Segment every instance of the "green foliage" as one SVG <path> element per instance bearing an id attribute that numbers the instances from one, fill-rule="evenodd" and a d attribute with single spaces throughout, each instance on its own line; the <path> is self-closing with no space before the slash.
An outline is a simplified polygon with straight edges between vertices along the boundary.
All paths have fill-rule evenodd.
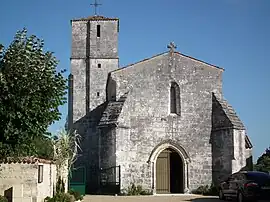
<path id="1" fill-rule="evenodd" d="M 3 196 L 0 195 L 0 202 L 8 202 L 7 198 Z M 1 43 L 0 45 L 1 47 Z"/>
<path id="2" fill-rule="evenodd" d="M 254 165 L 254 169 L 258 171 L 269 173 L 270 173 L 270 147 L 268 148 L 267 148 L 263 154 L 261 154 L 263 155 L 259 157 L 256 164 Z"/>
<path id="3" fill-rule="evenodd" d="M 197 194 L 209 196 L 217 196 L 218 194 L 218 190 L 212 183 L 210 186 L 208 185 L 198 187 L 197 189 L 192 191 L 192 194 Z"/>
<path id="4" fill-rule="evenodd" d="M 74 196 L 74 197 L 76 201 L 84 199 L 83 198 L 83 196 L 77 191 L 75 191 L 71 189 L 71 191 L 70 189 L 68 193 Z"/>
<path id="5" fill-rule="evenodd" d="M 51 198 L 50 197 L 46 197 L 44 200 L 44 202 L 75 202 L 75 200 L 74 196 L 68 193 L 57 193 L 56 195 Z"/>
<path id="6" fill-rule="evenodd" d="M 54 158 L 57 168 L 58 172 L 59 171 L 66 166 L 69 171 L 71 171 L 71 168 L 74 162 L 76 161 L 78 153 L 78 150 L 81 150 L 80 145 L 80 137 L 77 133 L 76 131 L 72 132 L 63 129 L 58 132 L 57 139 L 56 138 L 53 142 L 54 148 Z"/>
<path id="7" fill-rule="evenodd" d="M 39 158 L 48 159 L 53 159 L 53 144 L 52 139 L 51 137 L 43 136 L 41 137 L 35 137 L 37 138 L 33 139 L 33 143 L 35 146 L 36 150 L 36 154 Z"/>
<path id="8" fill-rule="evenodd" d="M 56 185 L 56 194 L 63 193 L 65 192 L 65 186 L 64 182 L 60 176 L 59 175 Z"/>
<path id="9" fill-rule="evenodd" d="M 58 179 L 56 185 L 56 193 L 52 198 L 50 197 L 46 197 L 44 200 L 44 202 L 74 202 L 78 200 L 82 200 L 83 197 L 77 192 L 73 191 L 69 191 L 69 193 L 65 193 L 65 186 L 64 181 L 60 178 L 62 177 L 58 177 Z"/>
<path id="10" fill-rule="evenodd" d="M 132 185 L 128 187 L 127 190 L 123 190 L 121 194 L 122 195 L 134 196 L 135 195 L 152 195 L 152 192 L 148 191 L 149 190 L 144 190 L 141 185 L 137 185 L 137 186 L 133 183 L 134 184 L 130 184 Z"/>
<path id="11" fill-rule="evenodd" d="M 0 123 L 0 157 L 13 156 L 27 156 L 31 155 L 38 156 L 40 155 L 47 156 L 51 154 L 45 153 L 46 149 L 40 152 L 40 147 L 35 143 L 40 142 L 47 142 L 46 133 L 48 126 L 62 117 L 58 107 L 66 103 L 67 80 L 63 76 L 64 71 L 57 72 L 58 62 L 51 52 L 47 52 L 43 51 L 44 41 L 32 35 L 28 38 L 26 28 L 21 31 L 17 32 L 13 41 L 7 49 L 0 44 Z"/>

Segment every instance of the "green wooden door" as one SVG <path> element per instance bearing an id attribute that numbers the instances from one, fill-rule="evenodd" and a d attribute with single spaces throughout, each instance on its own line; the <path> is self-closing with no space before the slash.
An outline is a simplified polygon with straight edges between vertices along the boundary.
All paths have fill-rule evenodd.
<path id="1" fill-rule="evenodd" d="M 86 189 L 86 171 L 85 167 L 80 167 L 75 169 L 73 169 L 69 179 L 69 189 L 72 190 L 79 192 L 81 195 L 85 195 Z"/>

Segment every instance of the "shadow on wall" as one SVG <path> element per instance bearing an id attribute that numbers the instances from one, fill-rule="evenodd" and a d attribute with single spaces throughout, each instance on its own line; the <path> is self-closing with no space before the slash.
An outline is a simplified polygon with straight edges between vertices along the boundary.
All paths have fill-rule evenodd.
<path id="1" fill-rule="evenodd" d="M 13 191 L 13 187 L 10 187 L 10 188 L 4 191 L 4 197 L 6 197 L 8 201 L 8 202 L 12 202 L 12 200 L 13 194 L 12 196 Z"/>
<path id="2" fill-rule="evenodd" d="M 79 167 L 85 167 L 86 187 L 86 194 L 92 193 L 96 192 L 98 188 L 97 185 L 99 184 L 98 179 L 99 164 L 98 149 L 98 132 L 96 128 L 106 107 L 108 103 L 104 102 L 93 110 L 88 113 L 83 117 L 75 122 L 71 128 L 77 131 L 81 138 L 81 147 L 82 151 L 79 152 L 78 158 L 74 165 L 75 169 Z"/>
<path id="3" fill-rule="evenodd" d="M 253 171 L 254 167 L 253 169 L 253 156 L 251 156 L 247 158 L 246 161 L 246 167 L 243 168 L 243 170 L 249 171 Z"/>
<path id="4" fill-rule="evenodd" d="M 229 172 L 228 173 L 228 169 L 226 173 L 226 170 L 222 170 L 223 168 L 223 167 L 218 164 L 216 164 L 215 167 L 216 171 L 217 169 L 217 167 L 220 169 L 217 171 L 215 172 L 213 168 L 212 174 L 213 178 L 212 181 L 215 186 L 216 186 L 222 181 L 226 180 L 229 176 L 229 175 L 234 174 Z M 240 171 L 253 171 L 253 160 L 252 156 L 246 159 L 246 166 L 241 168 Z M 231 166 L 230 164 L 230 168 L 231 170 Z M 218 166 L 220 166 L 219 168 Z"/>

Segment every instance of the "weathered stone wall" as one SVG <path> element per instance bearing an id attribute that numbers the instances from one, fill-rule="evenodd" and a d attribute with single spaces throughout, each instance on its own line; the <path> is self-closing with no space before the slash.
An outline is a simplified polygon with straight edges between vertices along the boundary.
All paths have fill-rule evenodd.
<path id="1" fill-rule="evenodd" d="M 90 31 L 89 35 L 90 41 L 90 58 L 101 58 L 106 59 L 104 58 L 110 59 L 114 58 L 112 59 L 118 58 L 118 22 L 117 20 L 105 21 L 100 20 L 98 21 L 90 21 Z M 101 34 L 100 37 L 97 37 L 97 25 L 100 25 L 100 30 Z M 115 68 L 118 68 L 118 64 L 117 67 Z"/>
<path id="2" fill-rule="evenodd" d="M 221 130 L 213 131 L 211 136 L 212 136 L 211 140 L 212 148 L 213 161 L 212 165 L 213 173 L 213 181 L 216 185 L 217 184 L 222 180 L 224 180 L 230 174 L 232 174 L 232 160 L 234 156 L 234 149 L 233 130 L 231 129 L 225 129 Z"/>
<path id="3" fill-rule="evenodd" d="M 213 179 L 214 183 L 218 183 L 229 175 L 233 173 L 237 172 L 243 169 L 246 169 L 247 158 L 251 156 L 250 152 L 248 155 L 245 146 L 245 130 L 241 130 L 231 129 L 226 129 L 213 131 L 211 141 L 212 145 L 213 161 Z"/>
<path id="4" fill-rule="evenodd" d="M 168 54 L 164 54 L 151 59 L 111 73 L 112 80 L 116 81 L 116 94 L 118 98 L 127 91 L 129 91 L 128 97 L 125 103 L 119 118 L 119 125 L 116 136 L 116 161 L 117 165 L 121 165 L 122 188 L 128 186 L 132 181 L 143 185 L 148 188 L 152 187 L 151 179 L 152 175 L 151 166 L 148 165 L 147 161 L 153 149 L 161 142 L 167 140 L 172 140 L 183 146 L 190 156 L 191 161 L 188 172 L 189 178 L 189 188 L 193 189 L 200 185 L 212 183 L 212 157 L 210 141 L 211 131 L 212 99 L 212 92 L 222 95 L 222 70 L 210 66 L 203 63 L 179 54 L 175 54 L 173 59 Z M 170 86 L 171 82 L 175 82 L 180 86 L 181 106 L 181 111 L 180 116 L 174 114 L 170 114 Z"/>
<path id="5" fill-rule="evenodd" d="M 142 185 L 148 189 L 154 189 L 155 181 L 153 180 L 154 174 L 153 162 L 149 162 L 150 155 L 156 146 L 163 142 L 172 141 L 183 149 L 189 156 L 184 158 L 185 170 L 185 175 L 188 180 L 186 188 L 192 190 L 200 185 L 212 183 L 212 176 L 216 181 L 220 174 L 220 169 L 228 173 L 241 167 L 244 161 L 243 153 L 248 154 L 243 148 L 243 130 L 229 130 L 233 125 L 222 110 L 215 111 L 213 116 L 212 109 L 216 108 L 212 104 L 213 92 L 218 98 L 222 98 L 222 70 L 206 63 L 178 53 L 171 54 L 166 53 L 118 70 L 118 20 L 90 20 L 88 21 L 72 21 L 72 39 L 71 72 L 73 79 L 71 88 L 72 92 L 69 101 L 70 126 L 78 131 L 82 138 L 82 156 L 76 161 L 77 166 L 86 165 L 87 193 L 97 191 L 97 186 L 99 182 L 97 171 L 102 167 L 116 166 L 121 165 L 121 188 L 125 188 L 134 182 Z M 109 101 L 118 99 L 128 92 L 128 96 L 122 109 L 117 128 L 112 130 L 110 126 L 100 129 L 96 128 L 102 115 Z M 180 87 L 180 114 L 170 114 L 170 88 L 173 81 Z M 97 25 L 101 26 L 101 35 L 97 38 Z"/>
<path id="6" fill-rule="evenodd" d="M 88 38 L 87 31 L 87 21 L 75 21 L 71 23 L 72 33 L 72 41 L 71 54 L 71 58 L 79 58 L 77 59 L 83 58 L 81 59 L 86 58 L 87 48 L 86 50 L 87 44 L 87 36 Z"/>
<path id="7" fill-rule="evenodd" d="M 234 173 L 246 168 L 247 161 L 246 142 L 246 137 L 244 125 L 236 114 L 233 108 L 228 103 L 228 102 L 221 97 L 217 98 L 215 94 L 213 94 L 212 113 L 212 138 L 211 138 L 213 158 L 213 180 L 215 184 L 222 180 L 230 174 Z"/>
<path id="8" fill-rule="evenodd" d="M 108 77 L 109 72 L 110 72 L 118 68 L 118 59 L 90 59 L 90 87 L 90 94 L 89 92 L 90 100 L 90 111 L 94 110 L 97 106 L 99 106 L 105 102 L 106 102 L 106 89 Z M 101 68 L 98 68 L 98 64 L 101 64 Z"/>
<path id="9" fill-rule="evenodd" d="M 56 169 L 55 165 L 51 164 L 42 164 L 14 163 L 6 164 L 2 163 L 4 164 L 0 164 L 0 195 L 4 195 L 11 194 L 14 202 L 43 202 L 44 198 L 48 196 L 52 196 L 54 187 L 56 180 Z M 38 165 L 43 165 L 43 182 L 38 183 Z"/>
<path id="10" fill-rule="evenodd" d="M 115 128 L 113 127 L 103 127 L 105 128 L 100 128 L 100 140 L 99 142 L 100 148 L 99 152 L 100 156 L 100 168 L 108 168 L 116 166 L 116 139 L 115 134 L 116 136 Z"/>
<path id="11" fill-rule="evenodd" d="M 246 168 L 244 169 L 249 170 L 251 170 L 252 172 L 253 168 L 253 159 L 252 148 L 247 148 L 246 151 Z"/>
<path id="12" fill-rule="evenodd" d="M 72 21 L 72 45 L 71 58 L 85 58 L 89 56 L 91 58 L 98 58 L 102 59 L 106 58 L 108 59 L 112 59 L 118 58 L 118 20 L 104 21 L 100 20 L 96 21 L 91 20 L 89 21 Z M 97 25 L 100 25 L 101 33 L 100 37 L 97 37 Z"/>
<path id="13" fill-rule="evenodd" d="M 71 73 L 73 77 L 72 87 L 70 88 L 73 96 L 69 98 L 69 107 L 70 105 L 69 113 L 73 115 L 73 119 L 69 124 L 70 128 L 76 129 L 82 138 L 81 143 L 82 152 L 76 163 L 75 167 L 86 166 L 87 193 L 97 191 L 98 180 L 98 171 L 100 167 L 99 146 L 99 134 L 96 127 L 99 122 L 100 117 L 106 106 L 106 86 L 109 72 L 118 68 L 118 20 L 108 20 L 104 21 L 100 20 L 90 20 L 88 21 L 72 21 L 72 42 L 71 65 Z M 97 25 L 100 25 L 100 37 L 97 36 Z"/>
<path id="14" fill-rule="evenodd" d="M 71 73 L 73 76 L 73 122 L 75 122 L 106 101 L 106 88 L 108 73 L 118 68 L 118 21 L 72 21 L 72 42 L 71 65 Z M 98 24 L 101 28 L 101 36 L 97 37 L 96 33 Z"/>
<path id="15" fill-rule="evenodd" d="M 38 165 L 43 165 L 43 182 L 37 184 L 38 200 L 38 201 L 43 202 L 45 197 L 49 196 L 52 197 L 54 192 L 55 186 L 57 181 L 57 177 L 56 165 L 54 164 L 41 164 L 41 163 Z M 68 183 L 65 184 L 66 192 L 67 190 Z M 65 177 L 65 182 L 67 182 L 67 180 Z M 66 171 L 67 173 L 67 170 Z"/>
<path id="16" fill-rule="evenodd" d="M 73 123 L 80 120 L 78 119 L 80 119 L 86 115 L 86 74 L 85 76 L 86 70 L 86 63 L 84 59 L 72 59 L 71 62 L 71 73 L 73 76 L 73 99 L 74 100 L 69 100 L 70 102 L 72 101 L 73 111 Z M 68 123 L 71 124 L 73 124 L 72 123 Z"/>
<path id="17" fill-rule="evenodd" d="M 233 150 L 234 154 L 233 157 L 234 157 L 232 161 L 232 173 L 238 172 L 244 168 L 245 168 L 246 164 L 246 155 L 245 138 L 245 130 L 243 130 L 233 129 L 233 142 L 234 146 Z"/>

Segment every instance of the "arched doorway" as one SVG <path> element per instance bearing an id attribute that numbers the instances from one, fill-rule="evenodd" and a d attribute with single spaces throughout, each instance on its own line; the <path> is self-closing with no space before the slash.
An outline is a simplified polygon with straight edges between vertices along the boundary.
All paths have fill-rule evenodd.
<path id="1" fill-rule="evenodd" d="M 179 154 L 173 149 L 172 148 L 168 148 L 164 150 L 158 155 L 158 156 L 156 160 L 156 193 L 160 194 L 173 193 L 184 193 L 184 166 L 183 161 Z"/>

